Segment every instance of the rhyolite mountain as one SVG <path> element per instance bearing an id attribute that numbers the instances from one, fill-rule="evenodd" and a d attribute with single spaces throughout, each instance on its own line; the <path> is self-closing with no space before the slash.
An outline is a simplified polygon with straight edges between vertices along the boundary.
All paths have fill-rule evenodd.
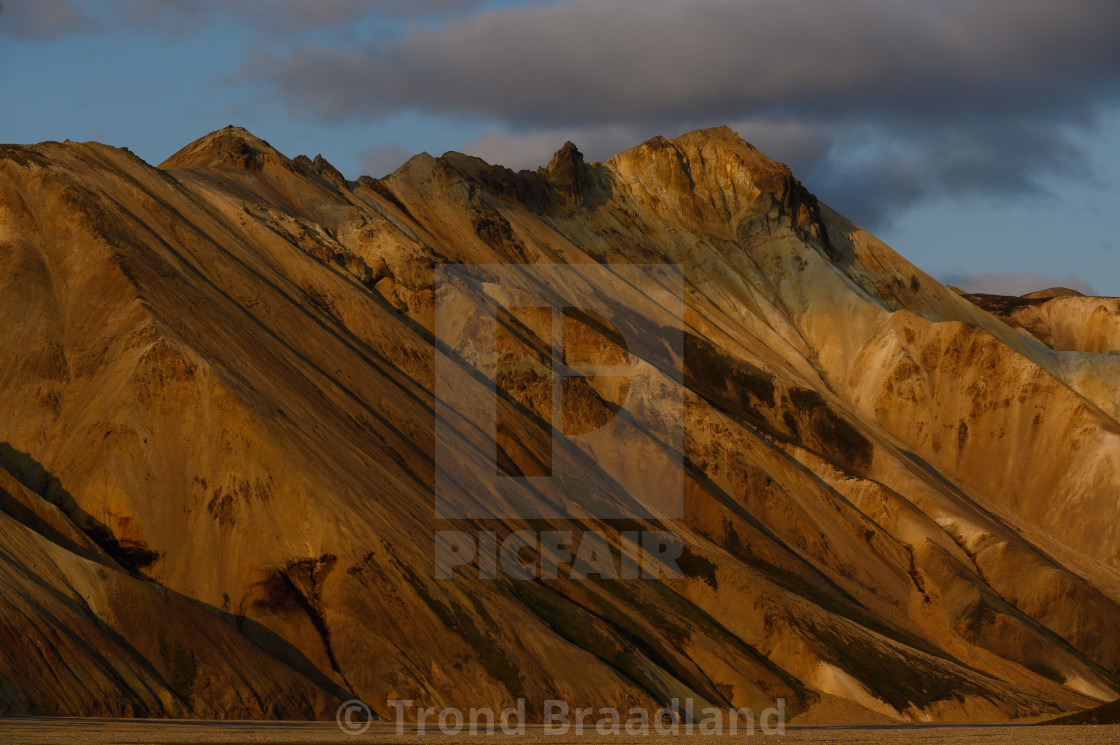
<path id="1" fill-rule="evenodd" d="M 1120 695 L 1120 306 L 1116 300 L 1062 294 L 1018 299 L 963 295 L 939 283 L 815 198 L 788 171 L 724 128 L 650 140 L 603 163 L 589 163 L 568 143 L 545 168 L 517 173 L 463 154 L 417 155 L 386 178 L 349 181 L 323 158 L 286 157 L 242 128 L 212 132 L 154 168 L 123 148 L 65 142 L 0 148 L 0 714 L 306 718 L 331 716 L 341 700 L 358 697 L 388 716 L 387 698 L 434 706 L 505 706 L 524 696 L 532 713 L 549 697 L 584 706 L 657 706 L 673 697 L 760 709 L 779 697 L 805 721 L 859 717 L 916 721 L 1000 721 L 1091 709 Z M 523 521 L 437 521 L 433 515 L 434 365 L 433 325 L 433 274 L 441 263 L 674 263 L 684 269 L 685 501 L 682 521 L 535 521 L 533 529 L 674 530 L 684 539 L 683 578 L 652 581 L 434 579 L 432 561 L 435 529 L 517 531 Z M 550 413 L 514 394 L 503 417 L 502 468 L 522 472 L 541 456 Z M 582 387 L 573 418 L 611 406 L 609 390 Z M 530 351 L 540 345 L 529 326 L 507 328 Z"/>

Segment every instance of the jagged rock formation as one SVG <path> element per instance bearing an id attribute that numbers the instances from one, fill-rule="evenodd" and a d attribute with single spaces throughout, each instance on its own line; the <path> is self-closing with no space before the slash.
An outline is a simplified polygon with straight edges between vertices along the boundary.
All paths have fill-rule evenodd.
<path id="1" fill-rule="evenodd" d="M 877 717 L 911 720 L 1002 720 L 1088 708 L 1120 693 L 1120 425 L 1116 406 L 1120 367 L 1108 363 L 1120 337 L 1115 300 L 1062 296 L 997 307 L 946 288 L 815 199 L 790 173 L 724 128 L 652 140 L 601 163 L 588 164 L 569 142 L 544 170 L 516 173 L 458 153 L 416 156 L 387 178 L 349 181 L 321 157 L 289 159 L 246 131 L 229 127 L 192 143 L 156 169 L 125 151 L 93 143 L 0 147 L 0 458 L 0 711 L 63 714 L 304 717 L 330 715 L 340 699 L 357 695 L 387 715 L 387 698 L 472 707 L 562 696 L 575 705 L 654 705 L 675 695 L 756 708 L 782 695 L 795 713 L 845 700 Z M 683 579 L 644 582 L 433 579 L 433 483 L 433 271 L 439 263 L 677 263 L 685 269 L 685 497 Z M 504 468 L 527 472 L 540 461 L 548 415 L 527 389 L 504 418 Z M 616 391 L 584 389 L 574 416 L 595 418 Z M 656 525 L 587 520 L 577 526 L 612 533 Z M 542 341 L 528 323 L 506 327 L 530 351 Z M 524 525 L 507 519 L 483 526 L 504 534 Z"/>

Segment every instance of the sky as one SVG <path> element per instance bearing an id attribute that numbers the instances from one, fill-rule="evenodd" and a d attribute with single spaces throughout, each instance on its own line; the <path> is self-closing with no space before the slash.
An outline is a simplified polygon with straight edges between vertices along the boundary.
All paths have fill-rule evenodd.
<path id="1" fill-rule="evenodd" d="M 72 139 L 126 146 L 154 166 L 199 136 L 229 124 L 242 125 L 289 156 L 322 154 L 349 178 L 389 173 L 414 153 L 458 150 L 518 169 L 542 165 L 569 139 L 591 160 L 602 160 L 658 134 L 670 137 L 701 127 L 728 125 L 765 153 L 787 164 L 815 195 L 874 233 L 930 274 L 971 291 L 1018 294 L 1059 284 L 1091 294 L 1120 294 L 1120 3 L 1112 0 L 564 0 L 0 0 L 0 143 Z"/>

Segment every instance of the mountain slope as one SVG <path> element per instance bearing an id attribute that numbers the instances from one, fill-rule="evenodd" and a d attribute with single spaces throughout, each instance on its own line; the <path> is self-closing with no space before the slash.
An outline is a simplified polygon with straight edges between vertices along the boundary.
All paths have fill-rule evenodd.
<path id="1" fill-rule="evenodd" d="M 1102 366 L 1090 386 L 1040 334 L 1027 334 L 940 284 L 815 199 L 790 173 L 724 128 L 652 140 L 600 164 L 587 164 L 569 142 L 544 170 L 516 173 L 461 154 L 417 155 L 388 178 L 348 181 L 321 158 L 287 158 L 244 130 L 229 127 L 191 144 L 157 168 L 103 144 L 52 144 L 0 148 L 0 278 L 2 441 L 14 505 L 0 525 L 20 548 L 5 565 L 2 628 L 12 639 L 30 624 L 97 641 L 54 647 L 105 705 L 82 703 L 83 682 L 61 692 L 30 686 L 20 657 L 0 657 L 0 698 L 12 712 L 323 716 L 343 697 L 358 696 L 386 715 L 385 700 L 411 698 L 429 705 L 504 706 L 524 695 L 531 710 L 559 694 L 573 705 L 658 704 L 674 696 L 759 708 L 781 695 L 797 713 L 830 693 L 892 718 L 999 720 L 1086 708 L 1120 693 L 1120 539 L 1116 532 L 1120 423 L 1101 401 L 1120 379 Z M 435 520 L 435 357 L 456 352 L 433 346 L 436 266 L 458 264 L 669 263 L 684 271 L 684 518 L 680 521 Z M 605 531 L 665 527 L 685 539 L 684 579 L 643 582 L 433 578 L 433 530 L 494 530 L 501 536 L 524 527 Z M 503 470 L 523 473 L 545 459 L 550 416 L 525 388 L 504 407 Z M 168 632 L 138 642 L 113 608 L 126 601 L 135 619 L 166 618 Z M 612 403 L 609 388 L 580 388 L 576 420 Z M 542 344 L 540 331 L 507 321 L 506 333 L 527 351 Z M 478 433 L 460 427 L 455 442 L 479 445 Z"/>

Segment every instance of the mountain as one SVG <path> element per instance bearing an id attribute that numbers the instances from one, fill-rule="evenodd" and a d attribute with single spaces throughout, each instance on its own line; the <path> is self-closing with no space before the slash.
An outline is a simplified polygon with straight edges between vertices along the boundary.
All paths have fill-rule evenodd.
<path id="1" fill-rule="evenodd" d="M 1120 702 L 1115 701 L 1089 710 L 1069 715 L 1045 722 L 1039 723 L 1040 726 L 1049 725 L 1103 725 L 1120 724 Z"/>
<path id="2" fill-rule="evenodd" d="M 466 708 L 563 698 L 574 706 L 658 706 L 674 697 L 759 709 L 784 696 L 790 715 L 921 721 L 1003 721 L 1087 709 L 1120 696 L 1120 441 L 1117 300 L 1070 296 L 1002 301 L 954 293 L 816 199 L 791 173 L 724 128 L 653 140 L 594 164 L 568 142 L 545 168 L 517 173 L 459 153 L 415 156 L 387 178 L 349 181 L 323 158 L 287 157 L 245 130 L 228 127 L 192 143 L 155 168 L 124 150 L 89 142 L 0 147 L 0 632 L 0 714 L 304 718 L 332 716 L 340 701 L 358 697 L 389 717 L 388 699 Z M 680 266 L 680 350 L 632 344 L 618 356 L 645 364 L 654 378 L 679 363 L 680 380 L 636 397 L 643 421 L 681 423 L 681 516 L 589 517 L 436 516 L 432 500 L 443 472 L 466 500 L 496 472 L 467 454 L 490 450 L 503 477 L 546 473 L 553 457 L 580 470 L 605 501 L 621 499 L 624 483 L 595 465 L 606 455 L 642 474 L 670 447 L 635 416 L 618 416 L 626 440 L 552 449 L 553 426 L 593 429 L 620 411 L 628 385 L 607 377 L 574 379 L 560 412 L 540 385 L 555 330 L 526 313 L 498 317 L 504 381 L 495 436 L 441 409 L 435 370 L 468 366 L 468 348 L 438 342 L 439 272 L 460 265 L 512 265 L 527 276 L 558 264 L 605 268 L 613 292 L 630 293 L 622 265 Z M 598 531 L 618 550 L 630 531 L 671 531 L 682 539 L 681 577 L 651 580 L 483 578 L 468 566 L 436 579 L 436 530 L 507 536 L 522 530 Z M 658 325 L 663 303 L 642 294 L 616 319 L 563 315 L 564 341 L 602 353 L 618 347 L 617 328 Z M 476 281 L 471 298 L 517 295 L 500 282 Z"/>

